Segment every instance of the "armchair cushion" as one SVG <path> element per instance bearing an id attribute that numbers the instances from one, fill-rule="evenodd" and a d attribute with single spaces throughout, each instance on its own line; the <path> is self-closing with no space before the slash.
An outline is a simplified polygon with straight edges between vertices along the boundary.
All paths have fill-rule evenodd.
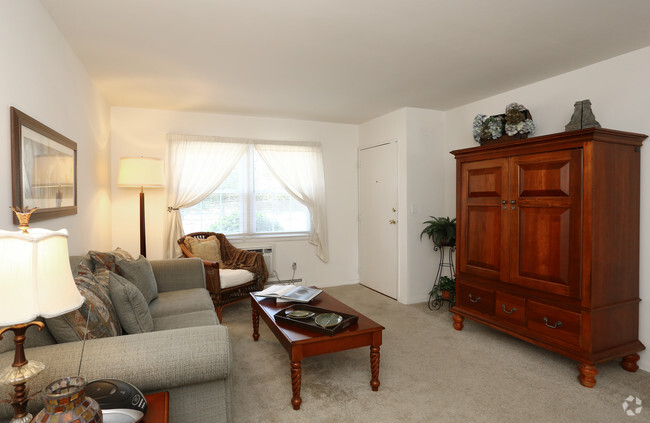
<path id="1" fill-rule="evenodd" d="M 135 285 L 125 278 L 115 273 L 110 272 L 109 277 L 109 292 L 119 318 L 120 323 L 125 332 L 129 334 L 151 332 L 154 328 L 154 323 L 148 307 L 148 303 L 141 292 Z"/>
<path id="2" fill-rule="evenodd" d="M 247 270 L 241 269 L 221 269 L 220 267 L 219 272 L 220 280 L 222 289 L 233 287 L 248 283 L 255 279 L 255 275 L 251 272 Z"/>
<path id="3" fill-rule="evenodd" d="M 130 261 L 130 260 L 117 259 L 116 261 L 117 273 L 126 278 L 138 288 L 142 293 L 148 304 L 159 295 L 156 282 L 152 267 L 148 260 L 144 256 L 140 256 L 137 260 Z"/>
<path id="4" fill-rule="evenodd" d="M 220 263 L 222 263 L 221 246 L 219 241 L 216 236 L 213 235 L 203 239 L 191 237 L 187 237 L 184 239 L 184 243 L 193 255 L 204 260 Z"/>

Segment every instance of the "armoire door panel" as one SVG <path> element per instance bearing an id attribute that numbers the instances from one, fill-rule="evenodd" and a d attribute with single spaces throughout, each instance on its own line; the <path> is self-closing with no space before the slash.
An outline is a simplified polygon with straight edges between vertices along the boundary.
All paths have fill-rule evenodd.
<path id="1" fill-rule="evenodd" d="M 468 206 L 466 210 L 467 217 L 466 224 L 467 229 L 465 233 L 466 256 L 464 261 L 466 266 L 465 271 L 486 276 L 500 277 L 501 263 L 501 245 L 502 241 L 501 226 L 501 210 L 500 206 Z M 481 234 L 481 236 L 476 236 L 476 234 Z"/>
<path id="2" fill-rule="evenodd" d="M 531 197 L 563 197 L 565 198 L 570 196 L 570 157 L 560 157 L 555 160 L 551 159 L 539 159 L 543 161 L 529 162 L 522 162 L 516 159 L 516 165 L 519 165 L 518 197 L 522 198 Z"/>
<path id="3" fill-rule="evenodd" d="M 490 167 L 467 170 L 467 198 L 470 199 L 487 198 L 494 199 L 500 199 L 506 195 L 502 190 L 504 186 L 503 182 L 503 178 L 506 177 L 501 166 L 496 166 L 494 167 Z"/>
<path id="4" fill-rule="evenodd" d="M 461 237 L 466 247 L 458 257 L 459 272 L 497 279 L 507 275 L 507 255 L 506 248 L 508 232 L 503 211 L 503 204 L 506 200 L 508 193 L 508 161 L 503 159 L 464 163 L 462 170 L 462 181 L 460 187 L 462 194 L 461 212 L 457 224 L 457 238 Z"/>
<path id="5" fill-rule="evenodd" d="M 517 271 L 511 275 L 511 282 L 538 288 L 553 292 L 569 295 L 571 278 L 570 267 L 570 251 L 571 247 L 570 226 L 571 210 L 566 208 L 519 207 L 518 212 L 519 223 L 518 228 L 518 244 L 524 247 L 516 253 L 516 263 L 512 263 Z M 546 286 L 548 284 L 556 285 L 552 287 Z"/>
<path id="6" fill-rule="evenodd" d="M 514 202 L 510 210 L 509 228 L 513 247 L 510 251 L 510 269 L 508 282 L 562 295 L 579 298 L 580 294 L 581 259 L 581 231 L 582 157 L 581 150 L 563 150 L 550 153 L 532 154 L 512 158 L 510 167 L 512 184 L 510 190 L 511 198 Z"/>

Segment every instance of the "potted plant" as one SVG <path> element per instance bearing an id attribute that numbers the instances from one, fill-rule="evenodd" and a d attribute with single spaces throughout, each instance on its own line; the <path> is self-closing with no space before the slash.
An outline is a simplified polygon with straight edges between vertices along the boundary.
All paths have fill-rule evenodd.
<path id="1" fill-rule="evenodd" d="M 453 307 L 455 300 L 455 279 L 445 276 L 441 276 L 437 283 L 434 287 L 432 291 L 429 293 L 431 297 L 441 297 L 445 300 L 449 301 Z"/>
<path id="2" fill-rule="evenodd" d="M 430 216 L 432 220 L 429 220 L 422 223 L 426 225 L 421 234 L 420 241 L 425 233 L 433 242 L 437 246 L 454 246 L 456 241 L 456 218 L 451 219 L 448 217 L 438 217 Z"/>

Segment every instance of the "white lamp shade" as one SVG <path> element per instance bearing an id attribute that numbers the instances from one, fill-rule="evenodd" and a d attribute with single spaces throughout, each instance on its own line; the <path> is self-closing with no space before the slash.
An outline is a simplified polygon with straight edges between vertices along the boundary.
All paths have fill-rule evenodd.
<path id="1" fill-rule="evenodd" d="M 163 163 L 161 159 L 145 157 L 122 157 L 120 160 L 117 185 L 120 187 L 164 187 L 164 178 Z"/>
<path id="2" fill-rule="evenodd" d="M 0 231 L 0 326 L 5 326 L 29 322 L 38 317 L 51 318 L 79 308 L 83 303 L 84 299 L 79 292 L 74 281 L 69 262 L 66 230 L 53 231 L 29 228 L 29 233 Z"/>

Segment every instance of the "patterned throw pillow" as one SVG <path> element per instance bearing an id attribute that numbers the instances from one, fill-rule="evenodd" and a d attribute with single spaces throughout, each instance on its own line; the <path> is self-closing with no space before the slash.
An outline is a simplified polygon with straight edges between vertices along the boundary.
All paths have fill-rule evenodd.
<path id="1" fill-rule="evenodd" d="M 116 336 L 122 334 L 122 330 L 117 313 L 111 301 L 107 284 L 100 283 L 93 273 L 82 261 L 77 268 L 77 274 L 74 279 L 80 293 L 86 299 L 79 309 L 51 319 L 46 319 L 46 324 L 58 343 L 69 342 L 83 340 L 85 332 L 88 339 Z M 88 320 L 88 329 L 86 333 L 86 320 Z"/>
<path id="2" fill-rule="evenodd" d="M 109 252 L 89 251 L 89 255 L 95 264 L 95 271 L 104 268 L 108 269 L 109 271 L 116 272 L 116 260 L 120 259 L 132 261 L 134 259 L 128 252 L 118 247 L 114 250 Z"/>
<path id="3" fill-rule="evenodd" d="M 205 239 L 199 239 L 191 237 L 186 237 L 184 241 L 186 246 L 194 256 L 209 261 L 217 262 L 221 264 L 223 263 L 220 250 L 220 243 L 216 236 L 212 235 Z"/>
<path id="4" fill-rule="evenodd" d="M 133 261 L 134 259 L 128 252 L 118 247 L 114 250 L 109 252 L 89 251 L 88 254 L 92 260 L 95 268 L 93 273 L 98 281 L 108 289 L 109 283 L 109 272 L 117 273 L 117 260 L 124 260 Z"/>

